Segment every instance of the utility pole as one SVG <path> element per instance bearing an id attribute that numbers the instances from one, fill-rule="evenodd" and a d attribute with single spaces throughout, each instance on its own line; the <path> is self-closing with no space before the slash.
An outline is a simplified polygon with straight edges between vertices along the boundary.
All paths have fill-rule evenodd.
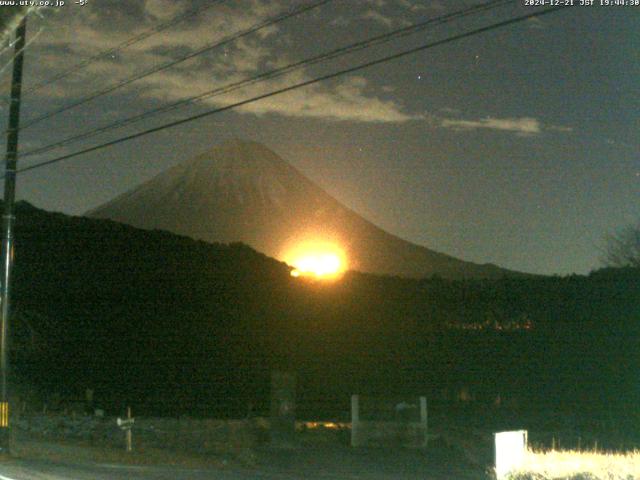
<path id="1" fill-rule="evenodd" d="M 2 278 L 0 288 L 0 454 L 9 454 L 10 449 L 9 402 L 8 389 L 9 345 L 8 341 L 10 310 L 10 289 L 11 271 L 13 260 L 13 239 L 14 203 L 15 197 L 19 124 L 23 63 L 26 33 L 26 14 L 15 31 L 15 54 L 14 54 L 8 131 L 7 136 L 7 147 L 5 167 L 4 198 L 2 256 Z"/>

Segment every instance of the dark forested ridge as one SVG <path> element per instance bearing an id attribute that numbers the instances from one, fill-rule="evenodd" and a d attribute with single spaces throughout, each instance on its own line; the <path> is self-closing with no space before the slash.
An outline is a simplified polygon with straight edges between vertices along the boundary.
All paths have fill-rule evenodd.
<path id="1" fill-rule="evenodd" d="M 513 399 L 513 405 L 584 411 L 591 415 L 610 415 L 627 411 L 639 401 L 640 271 L 631 269 L 605 269 L 586 276 L 517 278 L 453 281 L 436 278 L 417 280 L 349 273 L 332 284 L 291 278 L 288 267 L 241 244 L 209 244 L 162 232 L 140 230 L 109 221 L 74 217 L 45 212 L 21 202 L 17 211 L 14 289 L 14 372 L 44 391 L 79 397 L 86 387 L 96 389 L 96 399 L 109 410 L 128 402 L 140 413 L 245 415 L 247 404 L 265 405 L 270 369 L 287 369 L 298 373 L 300 398 L 323 403 L 328 413 L 333 411 L 332 399 L 343 399 L 353 392 L 421 393 L 433 398 L 452 399 L 464 388 L 476 399 Z"/>

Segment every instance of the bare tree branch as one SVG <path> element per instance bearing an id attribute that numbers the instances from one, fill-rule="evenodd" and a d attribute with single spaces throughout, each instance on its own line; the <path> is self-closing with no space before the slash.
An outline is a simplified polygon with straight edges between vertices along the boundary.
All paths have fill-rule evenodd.
<path id="1" fill-rule="evenodd" d="M 617 233 L 607 237 L 607 244 L 604 257 L 604 262 L 607 266 L 614 267 L 640 267 L 640 223 L 634 226 L 629 226 L 621 230 Z"/>

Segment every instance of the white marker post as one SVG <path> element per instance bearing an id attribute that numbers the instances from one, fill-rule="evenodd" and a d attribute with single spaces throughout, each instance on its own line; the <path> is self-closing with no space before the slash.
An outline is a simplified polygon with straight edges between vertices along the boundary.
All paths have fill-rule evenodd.
<path id="1" fill-rule="evenodd" d="M 506 479 L 509 473 L 520 469 L 523 465 L 527 447 L 527 430 L 500 432 L 494 434 L 495 442 L 495 466 L 496 476 L 498 480 Z"/>
<path id="2" fill-rule="evenodd" d="M 132 452 L 132 426 L 135 420 L 131 414 L 131 407 L 127 407 L 127 418 L 125 419 L 117 418 L 117 424 L 120 428 L 126 432 L 126 452 Z"/>

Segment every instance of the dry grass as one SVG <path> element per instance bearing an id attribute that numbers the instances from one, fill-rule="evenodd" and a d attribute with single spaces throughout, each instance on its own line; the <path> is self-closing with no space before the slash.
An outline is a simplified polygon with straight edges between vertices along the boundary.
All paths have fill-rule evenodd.
<path id="1" fill-rule="evenodd" d="M 510 477 L 514 479 L 559 480 L 571 479 L 579 480 L 629 480 L 640 479 L 640 450 L 624 453 L 614 453 L 595 451 L 559 451 L 555 450 L 549 451 L 535 451 L 529 450 L 525 457 L 525 463 L 520 471 Z"/>

